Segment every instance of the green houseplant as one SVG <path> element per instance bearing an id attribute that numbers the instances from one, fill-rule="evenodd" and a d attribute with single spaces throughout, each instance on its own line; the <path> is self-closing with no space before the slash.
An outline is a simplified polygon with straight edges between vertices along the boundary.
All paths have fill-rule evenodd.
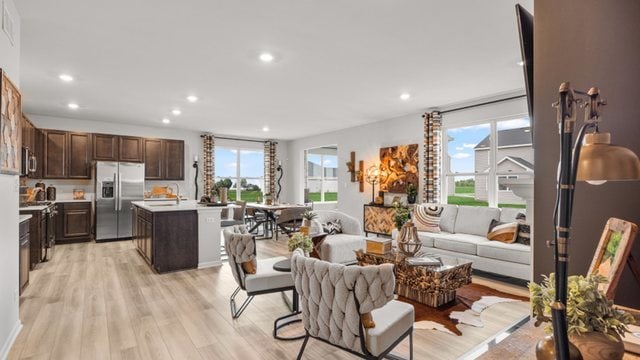
<path id="1" fill-rule="evenodd" d="M 288 250 L 291 252 L 295 251 L 295 249 L 300 248 L 304 251 L 305 255 L 309 253 L 313 248 L 313 243 L 312 238 L 300 232 L 296 232 L 289 238 L 288 243 Z"/>
<path id="2" fill-rule="evenodd" d="M 407 207 L 401 206 L 395 206 L 395 210 L 394 221 L 397 229 L 400 231 L 403 225 L 409 220 L 410 216 L 410 209 Z"/>
<path id="3" fill-rule="evenodd" d="M 601 347 L 606 346 L 610 347 L 605 358 L 611 359 L 622 358 L 624 347 L 620 337 L 629 332 L 628 325 L 635 322 L 634 316 L 615 307 L 612 301 L 607 299 L 604 293 L 599 290 L 599 285 L 604 283 L 608 280 L 603 276 L 598 274 L 591 274 L 586 277 L 578 275 L 568 277 L 567 313 L 568 333 L 572 343 L 581 351 L 584 359 L 597 359 L 602 358 L 589 353 L 587 349 L 596 343 Z M 551 306 L 555 298 L 555 275 L 545 276 L 541 284 L 529 283 L 531 308 L 537 319 L 536 327 L 543 323 L 548 323 L 545 329 L 547 333 L 551 333 L 552 329 L 551 322 Z"/>
<path id="4" fill-rule="evenodd" d="M 309 210 L 307 210 L 301 214 L 301 216 L 303 220 L 300 228 L 300 232 L 306 235 L 308 235 L 310 231 L 311 223 L 312 220 L 317 217 L 317 214 Z"/>

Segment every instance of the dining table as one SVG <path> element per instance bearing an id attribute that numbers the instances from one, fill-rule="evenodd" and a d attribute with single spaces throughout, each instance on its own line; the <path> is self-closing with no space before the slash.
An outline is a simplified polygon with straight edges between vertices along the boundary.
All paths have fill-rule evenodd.
<path id="1" fill-rule="evenodd" d="M 283 203 L 275 204 L 249 203 L 247 203 L 246 207 L 263 212 L 265 215 L 265 220 L 258 222 L 258 220 L 248 232 L 253 233 L 258 227 L 262 225 L 266 222 L 270 223 L 275 224 L 277 219 L 276 214 L 279 210 L 280 211 L 287 209 L 307 208 L 310 206 L 303 204 L 287 204 Z M 264 238 L 271 238 L 266 232 L 266 228 L 265 231 Z"/>

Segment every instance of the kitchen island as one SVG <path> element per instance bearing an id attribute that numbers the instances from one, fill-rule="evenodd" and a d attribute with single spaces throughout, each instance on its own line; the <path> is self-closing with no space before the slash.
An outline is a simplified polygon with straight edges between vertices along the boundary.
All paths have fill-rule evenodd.
<path id="1" fill-rule="evenodd" d="M 232 204 L 225 207 L 209 207 L 197 204 L 196 200 L 186 200 L 179 203 L 175 201 L 132 201 L 132 237 L 138 251 L 145 260 L 156 272 L 161 273 L 221 265 L 221 215 L 222 209 L 236 207 Z"/>

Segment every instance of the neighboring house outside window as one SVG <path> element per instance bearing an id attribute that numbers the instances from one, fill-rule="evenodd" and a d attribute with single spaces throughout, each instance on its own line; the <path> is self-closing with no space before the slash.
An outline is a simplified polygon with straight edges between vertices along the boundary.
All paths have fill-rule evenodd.
<path id="1" fill-rule="evenodd" d="M 308 200 L 315 202 L 334 202 L 338 200 L 338 189 L 337 166 L 338 161 L 337 154 L 337 147 L 333 146 L 324 147 L 306 150 L 306 168 L 305 181 L 306 185 L 309 190 Z"/>
<path id="2" fill-rule="evenodd" d="M 511 180 L 533 178 L 534 170 L 534 164 L 532 143 L 529 120 L 527 118 L 502 121 L 496 121 L 463 127 L 446 129 L 448 140 L 446 146 L 448 155 L 444 160 L 444 168 L 446 195 L 446 202 L 463 205 L 513 207 L 525 207 L 525 201 L 514 194 L 508 186 L 502 183 Z"/>

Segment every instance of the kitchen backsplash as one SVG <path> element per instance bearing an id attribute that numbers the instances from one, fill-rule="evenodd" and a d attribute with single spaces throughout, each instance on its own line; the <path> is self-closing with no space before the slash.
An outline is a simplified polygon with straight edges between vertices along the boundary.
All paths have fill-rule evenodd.
<path id="1" fill-rule="evenodd" d="M 42 181 L 48 187 L 52 185 L 56 188 L 56 197 L 59 199 L 72 199 L 74 189 L 80 189 L 85 191 L 85 199 L 93 199 L 94 195 L 94 180 L 65 180 L 45 179 L 41 180 L 29 179 L 27 182 L 27 186 L 34 187 L 36 183 Z M 178 183 L 180 190 L 180 194 L 184 197 L 193 198 L 192 189 L 183 181 L 149 180 L 145 180 L 145 191 L 150 191 L 155 186 L 167 186 L 174 188 L 174 183 Z M 200 189 L 200 196 L 202 193 L 202 189 Z"/>

